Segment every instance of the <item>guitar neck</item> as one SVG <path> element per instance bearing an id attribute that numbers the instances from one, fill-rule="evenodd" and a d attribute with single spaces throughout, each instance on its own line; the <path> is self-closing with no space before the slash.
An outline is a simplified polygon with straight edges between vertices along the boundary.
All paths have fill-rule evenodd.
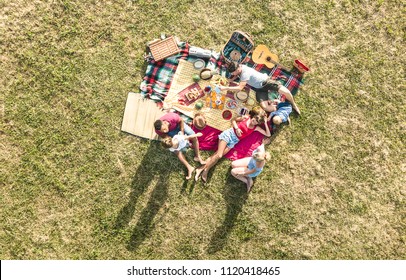
<path id="1" fill-rule="evenodd" d="M 282 64 L 271 59 L 271 57 L 267 57 L 266 60 L 268 62 L 272 62 L 270 63 L 274 64 L 279 67 L 286 71 L 290 72 L 290 69 L 289 69 Z M 261 63 L 257 63 L 255 64 L 259 64 Z"/>

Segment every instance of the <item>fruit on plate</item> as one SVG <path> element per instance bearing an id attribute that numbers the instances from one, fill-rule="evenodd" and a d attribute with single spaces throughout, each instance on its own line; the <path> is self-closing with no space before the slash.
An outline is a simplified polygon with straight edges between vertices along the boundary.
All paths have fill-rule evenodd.
<path id="1" fill-rule="evenodd" d="M 230 109 L 233 109 L 237 107 L 237 102 L 234 100 L 231 99 L 226 102 L 226 107 Z"/>

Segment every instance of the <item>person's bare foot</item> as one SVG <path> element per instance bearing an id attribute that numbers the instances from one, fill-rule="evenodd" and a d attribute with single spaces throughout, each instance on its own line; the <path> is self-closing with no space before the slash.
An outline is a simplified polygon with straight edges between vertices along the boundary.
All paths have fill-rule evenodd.
<path id="1" fill-rule="evenodd" d="M 198 168 L 197 170 L 196 168 L 195 181 L 199 181 L 198 180 L 200 176 L 203 171 L 203 169 L 202 168 Z"/>
<path id="2" fill-rule="evenodd" d="M 301 114 L 299 109 L 297 105 L 295 103 L 292 107 L 295 112 L 299 115 Z"/>
<path id="3" fill-rule="evenodd" d="M 201 157 L 196 157 L 198 156 L 194 157 L 194 161 L 198 162 L 203 165 L 206 164 L 206 160 L 205 162 Z"/>
<path id="4" fill-rule="evenodd" d="M 202 181 L 205 183 L 207 182 L 207 178 L 208 174 L 207 170 L 204 170 L 201 177 L 202 177 Z"/>
<path id="5" fill-rule="evenodd" d="M 248 177 L 247 182 L 247 192 L 248 194 L 251 190 L 253 185 L 253 179 L 250 177 Z"/>
<path id="6" fill-rule="evenodd" d="M 192 175 L 195 170 L 195 168 L 191 167 L 189 168 L 188 169 L 188 175 L 186 176 L 186 180 L 187 180 L 191 179 Z"/>

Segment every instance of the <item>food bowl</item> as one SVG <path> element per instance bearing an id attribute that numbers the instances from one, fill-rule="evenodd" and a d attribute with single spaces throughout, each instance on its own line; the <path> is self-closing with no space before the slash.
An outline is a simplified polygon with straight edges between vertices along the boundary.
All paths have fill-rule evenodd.
<path id="1" fill-rule="evenodd" d="M 229 110 L 224 110 L 222 114 L 223 119 L 228 120 L 230 120 L 232 117 L 232 112 Z"/>
<path id="2" fill-rule="evenodd" d="M 242 102 L 245 102 L 248 98 L 248 93 L 244 91 L 238 91 L 240 92 L 236 92 L 234 97 L 236 98 L 234 99 Z"/>
<path id="3" fill-rule="evenodd" d="M 213 73 L 211 69 L 209 68 L 203 68 L 200 72 L 200 78 L 203 80 L 208 80 L 212 78 L 213 77 Z"/>

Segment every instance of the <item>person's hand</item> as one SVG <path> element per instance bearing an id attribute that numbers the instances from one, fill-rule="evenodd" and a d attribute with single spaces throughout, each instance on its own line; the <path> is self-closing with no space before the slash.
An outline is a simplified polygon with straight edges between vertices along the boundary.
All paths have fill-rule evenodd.
<path id="1" fill-rule="evenodd" d="M 221 85 L 218 86 L 218 87 L 221 91 L 225 90 L 225 87 Z"/>
<path id="2" fill-rule="evenodd" d="M 204 135 L 200 132 L 199 132 L 195 134 L 197 135 L 195 136 L 200 137 Z"/>
<path id="3" fill-rule="evenodd" d="M 240 128 L 236 128 L 238 129 L 235 129 L 235 132 L 238 137 L 241 137 L 242 133 L 241 129 Z"/>

